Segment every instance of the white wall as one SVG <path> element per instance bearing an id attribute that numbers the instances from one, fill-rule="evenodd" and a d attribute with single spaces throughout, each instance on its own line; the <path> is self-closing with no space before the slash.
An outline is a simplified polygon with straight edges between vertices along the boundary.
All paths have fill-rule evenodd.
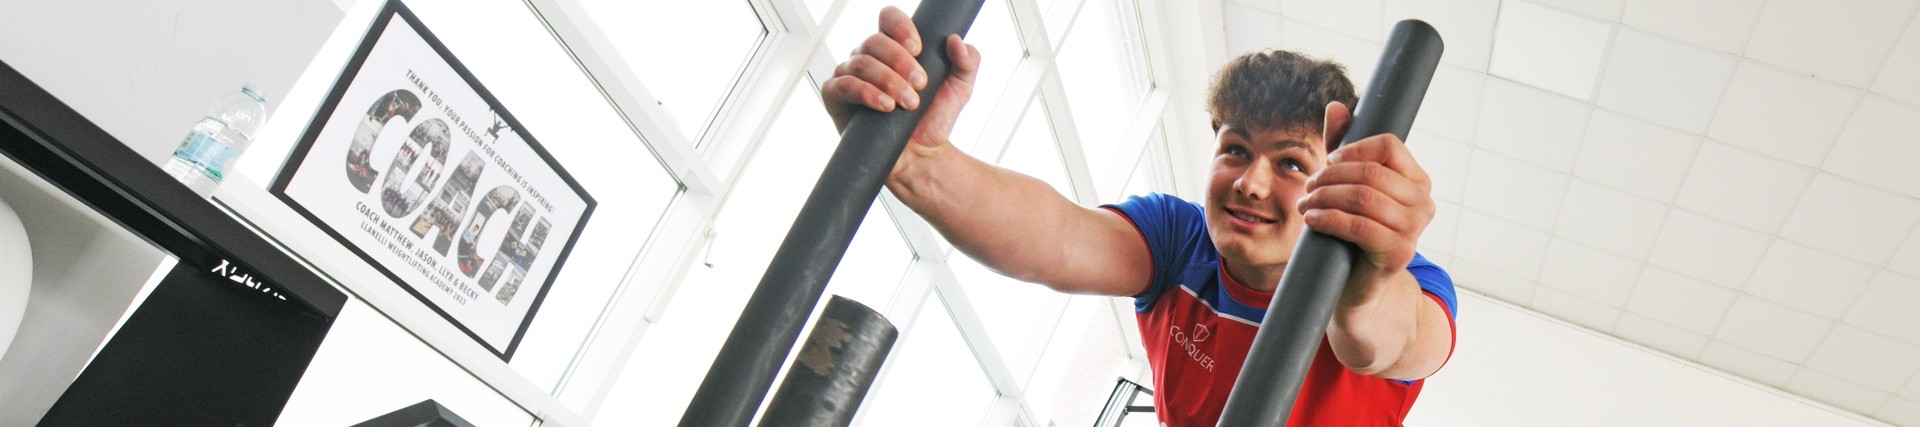
<path id="1" fill-rule="evenodd" d="M 123 1 L 80 0 L 74 1 L 0 0 L 0 59 L 142 155 L 158 163 L 164 160 L 218 96 L 236 90 L 249 81 L 266 92 L 271 113 L 344 14 L 335 3 L 325 0 L 266 1 L 234 0 Z"/>
<path id="2" fill-rule="evenodd" d="M 1446 367 L 1430 379 L 1405 424 L 1425 426 L 1592 425 L 1599 426 L 1690 426 L 1713 425 L 1764 426 L 1868 426 L 1884 424 L 1657 352 L 1501 302 L 1462 291 L 1456 352 Z"/>

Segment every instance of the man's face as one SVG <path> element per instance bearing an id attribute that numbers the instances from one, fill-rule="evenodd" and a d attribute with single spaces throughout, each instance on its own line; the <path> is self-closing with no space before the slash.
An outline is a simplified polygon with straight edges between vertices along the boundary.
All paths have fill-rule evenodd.
<path id="1" fill-rule="evenodd" d="M 1319 132 L 1305 126 L 1257 131 L 1223 124 L 1216 134 L 1217 145 L 1206 197 L 1206 218 L 1210 234 L 1223 259 L 1231 265 L 1256 268 L 1276 266 L 1286 263 L 1305 225 L 1296 203 L 1306 195 L 1306 180 L 1326 166 L 1325 145 Z"/>

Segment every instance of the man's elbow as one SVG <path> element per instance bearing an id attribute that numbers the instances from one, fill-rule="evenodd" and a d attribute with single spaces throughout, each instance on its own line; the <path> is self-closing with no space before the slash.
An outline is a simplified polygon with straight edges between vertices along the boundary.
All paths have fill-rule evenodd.
<path id="1" fill-rule="evenodd" d="M 1362 350 L 1343 352 L 1335 351 L 1336 359 L 1348 370 L 1358 374 L 1370 376 L 1382 376 L 1390 370 L 1396 357 L 1384 354 L 1377 349 L 1367 349 Z"/>

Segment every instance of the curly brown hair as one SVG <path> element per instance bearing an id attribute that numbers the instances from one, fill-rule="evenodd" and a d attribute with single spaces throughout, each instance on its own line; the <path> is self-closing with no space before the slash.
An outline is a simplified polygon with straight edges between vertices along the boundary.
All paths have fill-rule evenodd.
<path id="1" fill-rule="evenodd" d="M 1210 87 L 1207 101 L 1213 129 L 1217 132 L 1223 124 L 1253 131 L 1302 127 L 1317 133 L 1322 130 L 1326 105 L 1337 100 L 1352 108 L 1357 102 L 1356 92 L 1342 65 L 1331 61 L 1316 59 L 1290 51 L 1266 50 L 1246 53 L 1232 60 L 1217 73 Z"/>

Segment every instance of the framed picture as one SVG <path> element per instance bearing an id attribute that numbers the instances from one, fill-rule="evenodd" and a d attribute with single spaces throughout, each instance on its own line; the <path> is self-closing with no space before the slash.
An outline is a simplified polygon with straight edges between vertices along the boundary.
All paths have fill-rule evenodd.
<path id="1" fill-rule="evenodd" d="M 453 324 L 505 360 L 510 359 L 597 203 L 402 3 L 391 0 L 381 12 L 268 190 Z"/>

